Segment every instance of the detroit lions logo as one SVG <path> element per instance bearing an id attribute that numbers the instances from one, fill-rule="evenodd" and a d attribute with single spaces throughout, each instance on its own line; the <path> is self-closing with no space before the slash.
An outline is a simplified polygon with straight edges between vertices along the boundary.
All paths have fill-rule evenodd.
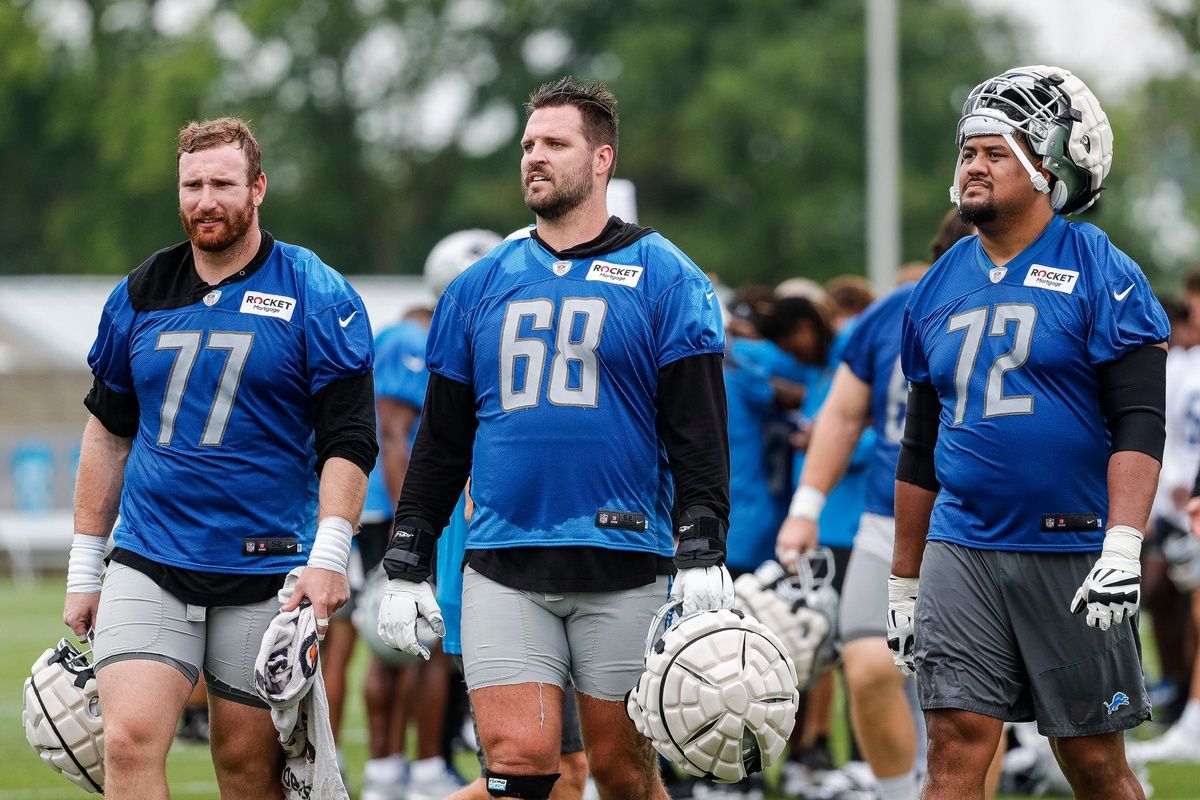
<path id="1" fill-rule="evenodd" d="M 1117 691 L 1113 696 L 1111 701 L 1101 701 L 1107 712 L 1110 716 L 1121 707 L 1131 704 L 1129 698 L 1124 692 Z"/>

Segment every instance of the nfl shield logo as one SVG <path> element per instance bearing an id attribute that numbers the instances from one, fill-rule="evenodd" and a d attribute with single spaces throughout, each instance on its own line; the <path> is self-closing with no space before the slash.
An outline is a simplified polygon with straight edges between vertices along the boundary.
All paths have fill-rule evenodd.
<path id="1" fill-rule="evenodd" d="M 561 277 L 571 270 L 573 264 L 569 261 L 557 261 L 552 264 L 552 269 L 555 275 Z"/>
<path id="2" fill-rule="evenodd" d="M 1004 278 L 1007 272 L 1007 267 L 997 267 L 990 270 L 989 276 L 992 283 L 998 283 Z"/>
<path id="3" fill-rule="evenodd" d="M 203 301 L 206 306 L 212 306 L 219 301 L 221 294 L 221 290 L 213 290 L 203 297 Z"/>

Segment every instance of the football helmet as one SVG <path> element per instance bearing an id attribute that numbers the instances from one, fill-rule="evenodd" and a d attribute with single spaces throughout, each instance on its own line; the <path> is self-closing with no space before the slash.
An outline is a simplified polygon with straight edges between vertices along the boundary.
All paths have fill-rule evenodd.
<path id="1" fill-rule="evenodd" d="M 469 229 L 456 232 L 445 237 L 436 244 L 429 254 L 424 265 L 424 281 L 435 297 L 439 297 L 456 277 L 502 241 L 499 235 L 491 231 L 480 229 Z"/>
<path id="2" fill-rule="evenodd" d="M 961 166 L 961 148 L 967 138 L 982 135 L 1000 135 L 1005 139 L 1039 191 L 1049 194 L 1055 213 L 1070 214 L 1086 209 L 1094 202 L 1111 167 L 1113 154 L 1113 133 L 1107 117 L 1097 99 L 1084 82 L 1068 70 L 1053 66 L 1035 65 L 1013 68 L 976 86 L 965 101 L 956 133 L 956 145 L 960 151 L 950 195 L 953 202 L 959 205 L 958 174 Z M 1012 137 L 1018 133 L 1023 135 L 1031 150 L 1042 159 L 1040 163 L 1054 178 L 1052 183 L 1039 173 Z"/>
<path id="3" fill-rule="evenodd" d="M 685 772 L 724 783 L 736 782 L 771 765 L 781 757 L 793 728 L 798 706 L 795 667 L 778 637 L 751 616 L 734 609 L 698 612 L 669 623 L 680 603 L 672 600 L 662 607 L 651 626 L 646 647 L 646 669 L 626 698 L 626 710 L 639 732 L 650 740 L 658 752 Z M 666 619 L 667 627 L 660 637 L 657 632 Z"/>
<path id="4" fill-rule="evenodd" d="M 1187 531 L 1171 525 L 1168 534 L 1162 538 L 1162 551 L 1168 565 L 1168 575 L 1180 592 L 1187 593 L 1200 587 L 1200 541 Z"/>
<path id="5" fill-rule="evenodd" d="M 421 657 L 390 647 L 379 635 L 379 614 L 388 578 L 381 566 L 377 566 L 366 577 L 357 597 L 354 609 L 351 614 L 351 622 L 373 654 L 390 666 L 400 666 L 417 661 Z M 417 636 L 421 643 L 428 649 L 433 647 L 439 639 L 423 617 L 417 617 Z"/>
<path id="6" fill-rule="evenodd" d="M 103 722 L 94 670 L 86 653 L 64 638 L 54 648 L 45 650 L 32 666 L 30 677 L 24 682 L 22 721 L 27 740 L 44 763 L 87 792 L 103 794 L 104 774 Z"/>
<path id="7" fill-rule="evenodd" d="M 791 576 L 777 561 L 767 560 L 753 573 L 742 574 L 734 583 L 736 607 L 758 619 L 784 643 L 795 665 L 799 689 L 803 690 L 836 664 L 839 656 L 836 625 L 837 621 L 838 595 L 832 584 L 834 565 L 832 553 L 827 547 L 819 547 L 802 554 L 796 561 L 798 573 Z"/>

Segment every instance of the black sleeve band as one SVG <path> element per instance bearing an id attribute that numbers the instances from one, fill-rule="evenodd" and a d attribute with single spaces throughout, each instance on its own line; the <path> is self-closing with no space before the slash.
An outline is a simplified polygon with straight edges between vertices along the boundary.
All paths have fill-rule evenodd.
<path id="1" fill-rule="evenodd" d="M 432 565 L 436 549 L 437 535 L 426 520 L 415 518 L 406 518 L 395 523 L 393 535 L 382 561 L 384 570 L 389 579 L 399 579 L 417 582 L 428 580 L 432 572 Z"/>
<path id="2" fill-rule="evenodd" d="M 1165 444 L 1165 378 L 1166 350 L 1158 346 L 1145 345 L 1114 361 L 1101 365 L 1098 371 L 1100 407 L 1112 437 L 1111 452 L 1132 451 L 1142 452 L 1161 462 Z"/>
<path id="3" fill-rule="evenodd" d="M 935 492 L 941 488 L 936 476 L 934 454 L 938 436 L 941 405 L 935 388 L 930 383 L 911 383 L 909 388 L 905 421 L 895 479 Z"/>
<path id="4" fill-rule="evenodd" d="M 1194 497 L 1200 497 L 1200 469 L 1198 469 L 1191 495 Z"/>
<path id="5" fill-rule="evenodd" d="M 726 397 L 721 354 L 703 354 L 680 359 L 659 370 L 657 430 L 666 448 L 674 482 L 676 513 L 695 507 L 707 509 L 723 528 L 727 528 L 729 513 L 729 454 Z M 720 541 L 721 563 L 724 559 L 724 538 Z"/>
<path id="6" fill-rule="evenodd" d="M 329 458 L 335 456 L 347 459 L 359 467 L 367 476 L 374 468 L 378 452 L 376 433 L 375 406 L 372 372 L 331 382 L 313 395 L 311 402 L 318 473 Z"/>
<path id="7" fill-rule="evenodd" d="M 681 514 L 675 530 L 678 542 L 674 559 L 675 565 L 678 569 L 717 566 L 724 563 L 726 550 L 727 525 L 713 515 L 709 509 L 702 507 L 689 507 Z"/>
<path id="8" fill-rule="evenodd" d="M 470 474 L 475 432 L 478 426 L 474 390 L 469 386 L 432 372 L 429 380 L 420 423 L 395 514 L 396 521 L 412 517 L 428 521 L 436 533 L 446 526 Z"/>
<path id="9" fill-rule="evenodd" d="M 138 398 L 134 392 L 123 393 L 112 390 L 98 378 L 94 378 L 92 387 L 84 400 L 84 404 L 91 414 L 96 417 L 109 432 L 116 436 L 124 438 L 133 438 L 137 432 L 140 411 Z"/>

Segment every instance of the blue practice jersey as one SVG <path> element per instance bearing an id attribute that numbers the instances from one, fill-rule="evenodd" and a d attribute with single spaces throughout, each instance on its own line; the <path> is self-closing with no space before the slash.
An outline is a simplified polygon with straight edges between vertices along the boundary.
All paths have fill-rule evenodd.
<path id="1" fill-rule="evenodd" d="M 866 503 L 869 456 L 874 447 L 874 433 L 869 429 L 860 437 L 846 470 L 842 477 L 829 493 L 824 507 L 818 520 L 819 545 L 847 549 L 852 547 Z M 817 416 L 829 393 L 836 366 L 841 363 L 843 353 L 858 324 L 858 317 L 849 320 L 833 339 L 828 357 L 828 366 L 814 373 L 814 378 L 808 385 L 802 409 L 803 416 L 811 420 Z M 802 475 L 806 452 L 799 451 L 795 454 L 794 473 L 797 483 Z"/>
<path id="2" fill-rule="evenodd" d="M 843 361 L 855 376 L 870 386 L 870 409 L 874 439 L 867 474 L 866 512 L 890 517 L 894 515 L 894 490 L 896 469 L 906 410 L 907 384 L 900 362 L 900 334 L 905 305 L 915 286 L 911 283 L 902 286 L 870 306 L 861 316 L 842 353 Z"/>
<path id="3" fill-rule="evenodd" d="M 754 570 L 765 560 L 773 557 L 775 537 L 786 514 L 792 488 L 792 450 L 789 437 L 794 428 L 787 416 L 776 404 L 770 373 L 761 363 L 745 356 L 741 343 L 751 340 L 733 339 L 724 367 L 728 414 L 730 462 L 730 521 L 726 560 L 731 566 L 744 570 Z"/>
<path id="4" fill-rule="evenodd" d="M 423 405 L 428 378 L 425 355 L 428 333 L 424 327 L 411 321 L 402 321 L 381 331 L 375 339 L 375 361 L 374 384 L 376 397 L 388 399 L 411 406 L 419 413 Z M 380 520 L 392 518 L 396 498 L 389 497 L 383 472 L 382 449 L 383 443 L 380 437 L 381 453 L 369 478 L 363 514 L 364 519 Z M 414 421 L 407 446 L 411 448 L 420 419 Z"/>
<path id="5" fill-rule="evenodd" d="M 672 555 L 671 515 L 673 485 L 665 449 L 656 427 L 659 370 L 680 358 L 723 352 L 725 343 L 716 293 L 704 273 L 664 237 L 652 231 L 597 257 L 557 258 L 533 237 L 506 241 L 458 277 L 439 300 L 430 334 L 428 360 L 430 371 L 474 388 L 479 424 L 474 444 L 472 495 L 476 505 L 468 534 L 467 549 L 575 545 Z"/>
<path id="6" fill-rule="evenodd" d="M 160 310 L 135 310 L 129 295 L 129 277 L 118 285 L 106 302 L 89 360 L 94 376 L 116 393 L 135 393 L 141 414 L 124 475 L 119 522 L 114 531 L 115 546 L 163 565 L 217 573 L 279 574 L 306 563 L 316 526 L 317 486 L 311 401 L 314 395 L 331 382 L 365 374 L 373 368 L 371 329 L 361 300 L 345 279 L 307 249 L 276 242 L 265 262 L 243 280 L 225 284 L 195 303 Z M 243 537 L 297 536 L 302 550 L 294 555 L 246 557 Z"/>
<path id="7" fill-rule="evenodd" d="M 961 240 L 935 264 L 910 297 L 903 321 L 902 362 L 909 381 L 933 384 L 941 402 L 939 437 L 934 457 L 940 487 L 930 524 L 929 539 L 949 541 L 976 548 L 1057 552 L 1099 550 L 1102 542 L 1108 503 L 1106 475 L 1111 439 L 1100 411 L 1097 368 L 1145 345 L 1166 341 L 1170 324 L 1139 267 L 1089 223 L 1070 223 L 1057 215 L 1035 242 L 1001 269 L 992 264 L 975 236 Z M 1067 514 L 1092 515 L 1096 528 L 1082 531 L 1045 530 Z"/>

